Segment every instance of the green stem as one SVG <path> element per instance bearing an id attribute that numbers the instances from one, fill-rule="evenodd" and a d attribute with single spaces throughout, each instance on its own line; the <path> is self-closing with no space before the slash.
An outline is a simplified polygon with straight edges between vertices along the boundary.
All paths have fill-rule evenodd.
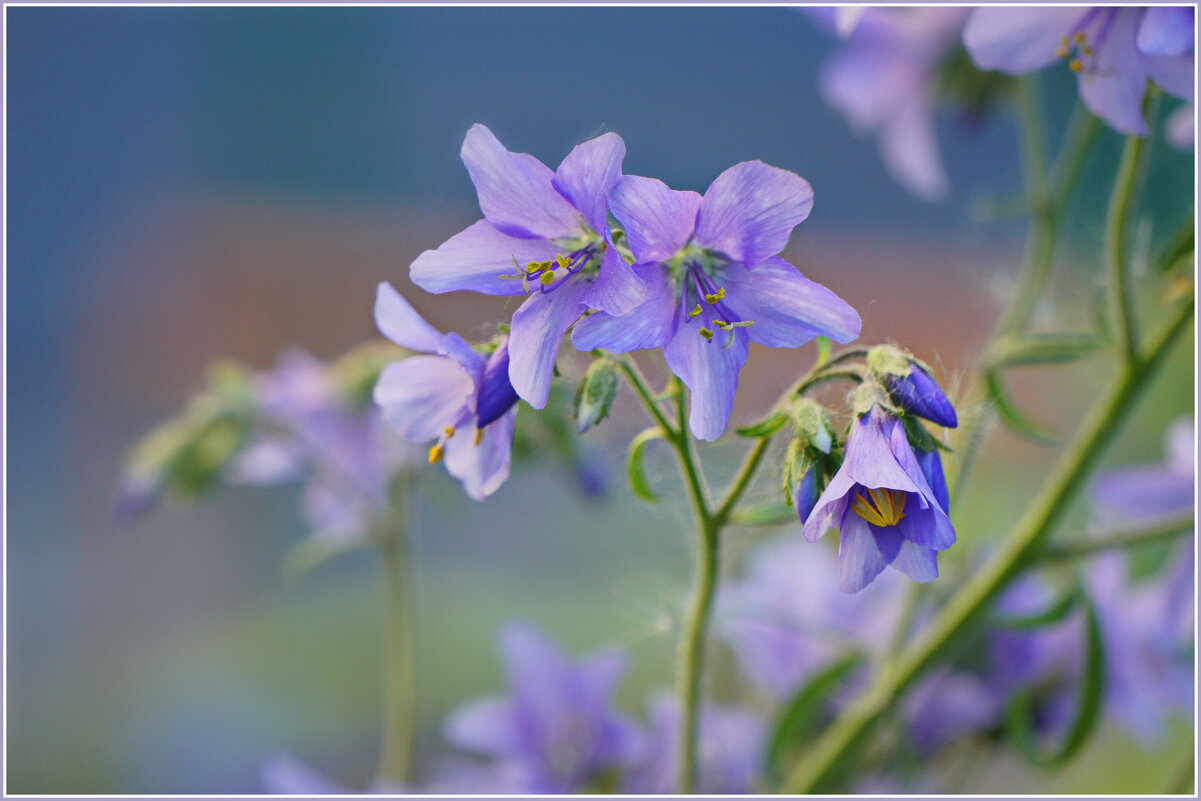
<path id="1" fill-rule="evenodd" d="M 384 623 L 385 672 L 384 677 L 384 713 L 378 770 L 378 779 L 393 783 L 404 783 L 407 778 L 411 753 L 415 708 L 414 685 L 415 662 L 411 638 L 412 627 L 409 580 L 403 535 L 397 530 L 380 543 L 385 608 Z"/>
<path id="2" fill-rule="evenodd" d="M 980 618 L 991 602 L 1038 553 L 1128 415 L 1148 381 L 1193 317 L 1192 299 L 1177 308 L 1142 357 L 1121 367 L 1060 457 L 1044 487 L 993 559 L 953 596 L 920 638 L 897 660 L 892 670 L 878 672 L 870 686 L 824 734 L 815 742 L 802 762 L 798 763 L 784 785 L 785 793 L 811 793 L 828 785 L 900 694 L 965 630 Z"/>
<path id="3" fill-rule="evenodd" d="M 1125 142 L 1121 160 L 1108 208 L 1106 223 L 1105 248 L 1106 264 L 1110 280 L 1111 312 L 1114 332 L 1120 339 L 1121 351 L 1125 360 L 1131 362 L 1138 357 L 1138 335 L 1130 282 L 1130 272 L 1126 261 L 1127 233 L 1131 202 L 1133 198 L 1143 154 L 1145 137 L 1129 136 Z"/>
<path id="4" fill-rule="evenodd" d="M 1103 538 L 1069 541 L 1048 546 L 1041 556 L 1044 561 L 1055 562 L 1087 557 L 1103 551 L 1134 548 L 1153 543 L 1168 541 L 1191 531 L 1196 527 L 1194 519 L 1191 515 L 1185 518 L 1169 520 L 1150 528 L 1144 528 L 1133 531 L 1119 531 Z"/>

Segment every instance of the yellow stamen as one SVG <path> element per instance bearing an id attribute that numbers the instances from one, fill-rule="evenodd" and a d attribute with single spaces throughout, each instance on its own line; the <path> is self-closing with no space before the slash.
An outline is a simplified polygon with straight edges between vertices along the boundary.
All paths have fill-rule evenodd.
<path id="1" fill-rule="evenodd" d="M 555 275 L 553 271 L 548 270 L 539 275 L 539 281 L 544 285 L 548 285 L 552 283 L 555 279 Z"/>
<path id="2" fill-rule="evenodd" d="M 720 287 L 717 292 L 705 295 L 705 300 L 711 305 L 716 304 L 717 302 L 725 297 L 726 291 L 724 287 Z"/>
<path id="3" fill-rule="evenodd" d="M 1057 58 L 1067 58 L 1069 54 L 1069 50 L 1065 47 L 1060 47 L 1055 50 Z"/>
<path id="4" fill-rule="evenodd" d="M 526 273 L 531 275 L 538 272 L 542 270 L 543 268 L 541 263 L 537 261 L 530 261 L 527 265 L 525 269 Z"/>
<path id="5" fill-rule="evenodd" d="M 1075 34 L 1074 37 L 1075 42 L 1080 43 L 1085 42 L 1086 38 L 1084 33 L 1080 32 Z"/>
<path id="6" fill-rule="evenodd" d="M 556 254 L 555 259 L 558 264 L 561 268 L 566 269 L 570 266 L 571 263 L 569 259 L 560 254 Z"/>
<path id="7" fill-rule="evenodd" d="M 862 493 L 855 493 L 850 506 L 854 512 L 869 523 L 873 525 L 884 527 L 895 525 L 904 517 L 904 510 L 907 499 L 906 493 L 890 489 L 881 488 L 867 490 L 869 497 L 865 497 Z"/>
<path id="8" fill-rule="evenodd" d="M 699 303 L 689 312 L 689 319 L 694 318 L 702 313 L 702 308 Z"/>
<path id="9" fill-rule="evenodd" d="M 455 432 L 455 428 L 452 426 L 446 426 L 443 430 L 446 439 L 452 438 Z"/>
<path id="10" fill-rule="evenodd" d="M 720 329 L 725 330 L 729 330 L 732 326 L 726 321 L 716 319 L 712 321 L 713 325 Z"/>
<path id="11" fill-rule="evenodd" d="M 437 463 L 442 459 L 444 451 L 442 444 L 436 444 L 430 448 L 428 454 L 428 461 L 430 465 Z"/>
<path id="12" fill-rule="evenodd" d="M 712 330 L 705 328 L 699 328 L 699 334 L 707 340 L 712 340 L 714 334 Z"/>
<path id="13" fill-rule="evenodd" d="M 1094 50 L 1090 47 L 1086 45 L 1081 48 L 1081 50 L 1085 55 L 1090 57 L 1094 55 Z"/>
<path id="14" fill-rule="evenodd" d="M 1069 63 L 1069 69 L 1073 72 L 1079 72 L 1083 70 L 1083 62 L 1079 59 L 1072 59 Z"/>
<path id="15" fill-rule="evenodd" d="M 478 447 L 481 444 L 484 431 L 480 428 L 477 428 L 474 435 L 473 444 Z"/>

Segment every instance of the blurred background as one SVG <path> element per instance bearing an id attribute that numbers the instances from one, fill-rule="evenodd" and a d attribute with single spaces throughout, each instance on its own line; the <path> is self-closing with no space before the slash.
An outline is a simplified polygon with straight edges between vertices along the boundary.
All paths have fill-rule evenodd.
<path id="1" fill-rule="evenodd" d="M 196 508 L 166 507 L 131 528 L 112 523 L 112 500 L 128 445 L 187 401 L 212 357 L 224 354 L 264 368 L 289 344 L 329 358 L 374 335 L 371 308 L 376 282 L 389 279 L 438 327 L 482 335 L 515 306 L 501 298 L 423 295 L 406 280 L 409 261 L 480 216 L 457 150 L 471 123 L 487 123 L 506 145 L 554 165 L 580 140 L 616 130 L 629 146 L 624 170 L 700 191 L 726 166 L 755 157 L 802 174 L 816 187 L 816 206 L 785 255 L 862 312 L 865 342 L 898 341 L 938 367 L 945 386 L 961 384 L 1021 261 L 1022 222 L 977 219 L 983 202 L 1018 190 L 1014 126 L 1004 112 L 968 123 L 947 112 L 938 127 L 954 195 L 934 206 L 910 197 L 885 174 L 874 142 L 857 138 L 817 94 L 819 65 L 835 46 L 800 13 L 782 8 L 8 8 L 7 791 L 19 793 L 244 793 L 257 791 L 259 765 L 284 749 L 352 788 L 366 784 L 376 755 L 381 661 L 377 565 L 364 553 L 325 565 L 297 586 L 280 581 L 280 558 L 303 534 L 294 488 L 223 490 Z M 499 622 L 518 617 L 540 623 L 577 652 L 611 642 L 631 647 L 632 669 L 620 692 L 625 708 L 639 710 L 648 691 L 670 683 L 673 640 L 653 624 L 675 608 L 690 573 L 690 538 L 683 506 L 648 507 L 631 498 L 620 477 L 621 451 L 642 422 L 632 403 L 590 435 L 615 473 L 607 499 L 586 503 L 554 465 L 527 464 L 484 506 L 469 501 L 441 470 L 429 471 L 415 523 L 419 599 L 421 752 L 427 760 L 446 751 L 437 725 L 456 703 L 502 686 L 492 636 Z M 1007 757 L 985 767 L 968 791 L 1153 792 L 1192 747 L 1191 727 L 1184 721 L 1152 752 L 1107 728 L 1065 773 L 1040 776 Z M 1055 453 L 995 432 L 986 448 L 943 576 L 962 576 L 964 559 L 1013 522 Z M 1118 141 L 1105 130 L 1087 166 L 1054 297 L 1040 311 L 1040 326 L 1081 318 L 1099 278 L 1096 252 Z M 1187 345 L 1173 359 L 1109 457 L 1111 463 L 1159 460 L 1164 427 L 1192 409 L 1193 354 Z M 1101 361 L 1045 376 L 1031 369 L 1013 384 L 1035 416 L 1066 435 L 1105 376 Z M 1159 221 L 1139 234 L 1153 240 L 1177 225 L 1193 179 L 1193 159 L 1154 142 L 1146 197 Z M 748 422 L 813 359 L 813 351 L 752 350 L 735 417 Z M 1048 114 L 1061 127 L 1076 99 L 1067 70 L 1044 77 Z M 733 533 L 730 566 L 758 539 L 797 531 Z"/>

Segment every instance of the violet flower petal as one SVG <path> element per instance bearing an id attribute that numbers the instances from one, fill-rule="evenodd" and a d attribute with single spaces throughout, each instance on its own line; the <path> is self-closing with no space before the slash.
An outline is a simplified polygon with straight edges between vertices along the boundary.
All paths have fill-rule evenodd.
<path id="1" fill-rule="evenodd" d="M 411 350 L 429 353 L 437 352 L 442 341 L 442 334 L 425 321 L 400 293 L 387 282 L 382 282 L 378 285 L 374 310 L 375 322 L 381 333 L 393 342 Z"/>
<path id="2" fill-rule="evenodd" d="M 545 293 L 535 289 L 513 316 L 509 343 L 510 379 L 517 394 L 534 408 L 541 409 L 546 405 L 555 362 L 564 333 L 585 310 L 581 300 L 591 287 L 590 283 L 578 277 L 561 274 L 556 280 L 565 284 Z"/>
<path id="3" fill-rule="evenodd" d="M 1142 103 L 1146 82 L 1146 75 L 1143 60 L 1135 45 L 1135 37 L 1142 9 L 1125 8 L 1114 10 L 1107 37 L 1096 49 L 1094 64 L 1076 74 L 1081 98 L 1087 108 L 1120 132 L 1140 136 L 1146 134 L 1146 124 L 1143 118 Z"/>
<path id="4" fill-rule="evenodd" d="M 1144 54 L 1174 56 L 1185 55 L 1194 49 L 1194 17 L 1195 9 L 1191 6 L 1153 6 L 1147 8 L 1139 28 L 1137 38 L 1137 46 Z"/>
<path id="5" fill-rule="evenodd" d="M 731 413 L 740 370 L 747 358 L 748 340 L 744 329 L 735 329 L 731 332 L 717 331 L 711 341 L 698 334 L 699 325 L 678 324 L 676 333 L 663 350 L 668 366 L 689 388 L 691 400 L 689 421 L 692 432 L 699 439 L 707 441 L 715 439 L 725 430 Z M 726 340 L 732 336 L 733 340 L 727 348 Z"/>
<path id="6" fill-rule="evenodd" d="M 608 194 L 621 176 L 621 167 L 626 151 L 625 143 L 617 133 L 606 133 L 576 146 L 562 162 L 554 175 L 553 186 L 578 210 L 595 233 L 603 233 L 607 230 Z"/>
<path id="7" fill-rule="evenodd" d="M 475 444 L 473 432 L 464 431 L 444 442 L 444 460 L 449 473 L 461 481 L 469 497 L 481 501 L 496 491 L 507 479 L 510 473 L 511 451 L 515 424 L 516 408 L 511 408 L 508 412 L 481 430 L 479 443 Z"/>
<path id="8" fill-rule="evenodd" d="M 646 298 L 646 289 L 644 281 L 636 275 L 633 269 L 613 247 L 608 247 L 603 255 L 600 269 L 596 276 L 591 279 L 591 286 L 583 296 L 583 303 L 589 307 L 615 315 L 627 314 L 640 305 Z"/>
<path id="9" fill-rule="evenodd" d="M 844 515 L 840 532 L 839 554 L 840 588 L 843 592 L 850 593 L 859 592 L 881 573 L 888 564 L 867 521 L 852 512 Z"/>
<path id="10" fill-rule="evenodd" d="M 975 9 L 966 24 L 963 38 L 964 44 L 976 65 L 987 70 L 994 70 L 1013 75 L 1019 75 L 1041 69 L 1061 59 L 1057 52 L 1062 45 L 1062 40 L 1090 9 L 1080 7 L 980 7 Z"/>
<path id="11" fill-rule="evenodd" d="M 456 425 L 466 411 L 468 399 L 475 391 L 475 385 L 470 375 L 454 360 L 442 356 L 418 355 L 392 363 L 383 369 L 374 391 L 374 400 L 380 407 L 384 420 L 403 437 L 411 441 L 420 442 L 438 437 L 445 427 Z"/>
<path id="12" fill-rule="evenodd" d="M 423 251 L 410 266 L 410 278 L 416 285 L 429 292 L 438 294 L 462 290 L 469 290 L 491 295 L 514 296 L 525 292 L 516 272 L 532 261 L 552 260 L 559 251 L 553 243 L 543 239 L 516 238 L 502 233 L 485 220 L 481 220 L 447 240 L 436 249 Z"/>
<path id="13" fill-rule="evenodd" d="M 675 300 L 667 272 L 657 263 L 635 265 L 634 270 L 644 282 L 647 294 L 645 301 L 630 313 L 619 317 L 602 312 L 585 317 L 573 328 L 572 343 L 578 350 L 585 351 L 602 348 L 618 353 L 625 353 L 633 350 L 658 348 L 663 346 L 674 336 L 677 321 Z"/>
<path id="14" fill-rule="evenodd" d="M 698 211 L 701 204 L 701 196 L 696 192 L 672 190 L 660 180 L 628 175 L 622 177 L 611 194 L 609 202 L 613 214 L 622 225 L 634 256 L 640 262 L 664 262 L 669 260 L 688 243 L 696 228 Z"/>
<path id="15" fill-rule="evenodd" d="M 717 177 L 706 191 L 697 216 L 696 239 L 702 246 L 724 254 L 731 260 L 753 267 L 769 257 L 778 254 L 787 244 L 793 228 L 807 218 L 813 205 L 814 193 L 808 182 L 795 173 L 768 165 L 760 161 L 747 161 L 733 166 Z"/>
<path id="16" fill-rule="evenodd" d="M 862 322 L 857 312 L 833 291 L 805 277 L 792 265 L 777 256 L 763 262 L 754 270 L 731 268 L 724 271 L 724 283 L 728 291 L 722 303 L 743 320 L 753 320 L 754 324 L 745 329 L 750 339 L 765 346 L 789 348 L 802 346 L 822 334 L 840 343 L 846 343 L 858 338 Z"/>

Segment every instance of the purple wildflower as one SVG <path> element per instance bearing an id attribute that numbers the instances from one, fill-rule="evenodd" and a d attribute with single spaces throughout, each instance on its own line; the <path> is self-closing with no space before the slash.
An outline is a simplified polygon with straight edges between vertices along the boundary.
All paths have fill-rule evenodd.
<path id="1" fill-rule="evenodd" d="M 460 154 L 476 188 L 484 218 L 432 250 L 424 251 L 410 267 L 412 281 L 434 294 L 466 289 L 493 295 L 528 295 L 512 319 L 509 368 L 512 385 L 518 395 L 537 408 L 544 408 L 562 335 L 587 309 L 599 309 L 614 314 L 626 314 L 643 300 L 646 289 L 612 245 L 607 220 L 607 196 L 619 177 L 626 148 L 619 135 L 608 133 L 578 145 L 554 172 L 530 155 L 507 151 L 487 127 L 477 124 L 468 131 Z"/>
<path id="2" fill-rule="evenodd" d="M 922 366 L 910 360 L 910 373 L 902 376 L 888 374 L 885 378 L 888 391 L 893 401 L 903 410 L 945 427 L 956 428 L 958 421 L 955 409 L 939 385 Z"/>
<path id="3" fill-rule="evenodd" d="M 799 520 L 804 523 L 813 510 L 819 496 L 817 484 L 817 477 L 816 468 L 810 468 L 805 474 L 794 490 L 794 498 L 795 506 Z"/>
<path id="4" fill-rule="evenodd" d="M 949 514 L 949 493 L 944 472 L 940 453 L 936 450 L 927 451 L 915 448 L 914 452 L 922 472 L 933 492 L 935 498 L 943 510 Z"/>
<path id="5" fill-rule="evenodd" d="M 1195 430 L 1192 420 L 1183 419 L 1175 422 L 1165 436 L 1166 460 L 1162 463 L 1132 465 L 1110 469 L 1098 475 L 1092 486 L 1092 494 L 1097 508 L 1104 519 L 1097 521 L 1103 524 L 1160 520 L 1188 514 L 1193 510 L 1195 487 Z"/>
<path id="6" fill-rule="evenodd" d="M 763 751 L 766 741 L 766 727 L 762 718 L 748 710 L 709 704 L 701 708 L 698 730 L 698 792 L 709 794 L 745 794 L 754 792 L 763 761 Z M 624 792 L 636 794 L 670 794 L 674 792 L 678 754 L 676 746 L 679 730 L 679 703 L 672 695 L 660 694 L 649 700 L 650 728 L 644 736 L 637 761 L 625 781 Z"/>
<path id="7" fill-rule="evenodd" d="M 1016 75 L 1036 71 L 1063 59 L 1077 76 L 1079 91 L 1085 107 L 1124 134 L 1146 135 L 1146 124 L 1141 106 L 1148 78 L 1167 92 L 1187 101 L 1193 101 L 1193 8 L 1083 7 L 1024 8 L 994 7 L 975 9 L 964 30 L 964 44 L 979 67 Z"/>
<path id="8" fill-rule="evenodd" d="M 516 777 L 522 793 L 568 793 L 580 791 L 629 760 L 636 742 L 633 725 L 610 709 L 610 697 L 626 666 L 619 651 L 602 651 L 574 662 L 562 653 L 554 643 L 528 624 L 510 624 L 500 634 L 500 649 L 508 677 L 509 695 L 472 702 L 453 713 L 444 727 L 447 739 L 464 750 L 490 756 L 504 766 L 509 775 Z"/>
<path id="9" fill-rule="evenodd" d="M 447 470 L 462 482 L 468 496 L 480 501 L 497 490 L 509 476 L 517 399 L 508 386 L 508 345 L 503 339 L 487 360 L 455 333 L 441 334 L 431 326 L 387 283 L 379 284 L 374 315 L 380 331 L 394 343 L 421 353 L 393 363 L 382 371 L 373 394 L 386 422 L 406 440 L 417 442 L 436 440 L 429 452 L 430 464 L 445 459 Z"/>
<path id="10" fill-rule="evenodd" d="M 260 769 L 260 779 L 265 793 L 272 795 L 352 795 L 354 791 L 325 776 L 289 754 L 280 753 L 267 760 Z M 412 789 L 390 781 L 376 780 L 364 790 L 364 794 L 383 795 L 403 795 L 411 793 Z"/>
<path id="11" fill-rule="evenodd" d="M 845 115 L 859 134 L 876 134 L 884 164 L 896 180 L 915 195 L 926 200 L 941 200 L 949 190 L 934 130 L 937 72 L 949 53 L 956 47 L 968 8 L 868 8 L 855 19 L 846 42 L 823 67 L 820 88 L 825 101 Z M 841 35 L 848 29 L 840 8 L 836 20 Z"/>
<path id="12" fill-rule="evenodd" d="M 777 255 L 787 243 L 793 228 L 807 217 L 814 201 L 811 186 L 798 175 L 754 160 L 727 169 L 711 184 L 704 197 L 694 192 L 674 191 L 658 180 L 625 175 L 610 195 L 611 211 L 621 224 L 635 260 L 634 271 L 646 283 L 647 301 L 623 317 L 603 310 L 582 320 L 575 328 L 572 342 L 581 350 L 604 348 L 618 353 L 663 347 L 667 365 L 691 390 L 690 426 L 700 440 L 713 440 L 726 429 L 749 340 L 770 347 L 798 347 L 822 334 L 844 344 L 859 336 L 860 318 L 853 308 L 828 289 L 808 279 Z"/>
<path id="13" fill-rule="evenodd" d="M 858 592 L 890 564 L 916 581 L 927 582 L 937 577 L 937 552 L 950 547 L 956 538 L 947 515 L 920 466 L 899 420 L 875 405 L 868 413 L 853 421 L 846 445 L 844 462 L 823 493 L 802 530 L 806 538 L 813 543 L 833 527 L 840 530 L 840 585 L 844 592 Z"/>
<path id="14" fill-rule="evenodd" d="M 970 673 L 945 669 L 923 677 L 907 695 L 900 707 L 914 744 L 922 754 L 930 754 L 949 742 L 966 734 L 990 728 L 999 722 L 1004 702 L 987 682 Z"/>
<path id="15" fill-rule="evenodd" d="M 1169 143 L 1178 150 L 1187 151 L 1195 150 L 1195 123 L 1196 111 L 1194 103 L 1187 103 L 1174 111 L 1169 117 L 1166 123 L 1166 137 Z"/>

